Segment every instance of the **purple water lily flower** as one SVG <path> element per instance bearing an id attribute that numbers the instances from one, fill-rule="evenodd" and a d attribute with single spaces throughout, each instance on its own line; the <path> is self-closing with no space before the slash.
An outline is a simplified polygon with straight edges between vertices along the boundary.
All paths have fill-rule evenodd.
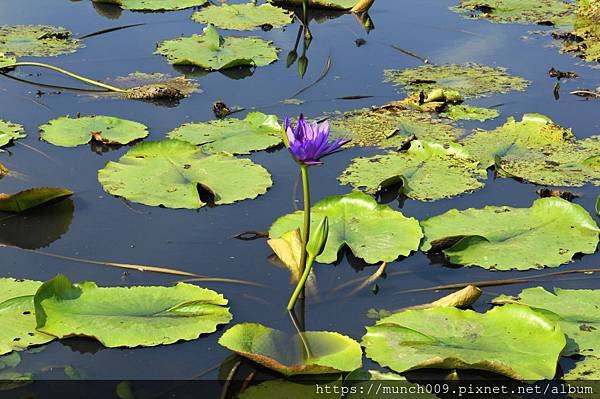
<path id="1" fill-rule="evenodd" d="M 285 128 L 289 144 L 289 150 L 294 158 L 300 163 L 307 165 L 317 165 L 323 163 L 319 160 L 325 156 L 337 151 L 351 139 L 337 139 L 329 143 L 329 137 L 330 129 L 327 121 L 320 124 L 315 123 L 309 124 L 301 113 L 296 128 L 294 128 L 288 117 L 285 121 Z"/>

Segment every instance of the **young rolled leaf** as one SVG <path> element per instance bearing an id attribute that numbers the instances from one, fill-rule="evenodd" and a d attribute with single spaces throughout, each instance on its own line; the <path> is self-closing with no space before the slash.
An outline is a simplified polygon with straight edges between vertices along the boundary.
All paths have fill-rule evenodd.
<path id="1" fill-rule="evenodd" d="M 23 126 L 18 124 L 14 123 L 8 121 L 0 120 L 0 148 L 10 143 L 14 140 L 25 137 Z M 0 68 L 2 68 L 2 58 L 0 58 Z"/>
<path id="2" fill-rule="evenodd" d="M 565 345 L 565 337 L 559 325 L 545 318 L 526 306 L 510 305 L 503 307 L 496 307 L 484 314 L 468 310 L 461 310 L 451 307 L 434 308 L 423 310 L 410 310 L 394 314 L 380 320 L 373 327 L 367 327 L 367 332 L 362 341 L 367 356 L 381 365 L 397 372 L 402 372 L 423 368 L 472 369 L 489 371 L 504 375 L 514 379 L 533 381 L 553 378 L 561 352 Z"/>
<path id="3" fill-rule="evenodd" d="M 425 238 L 420 248 L 425 252 L 442 251 L 451 263 L 470 266 L 474 265 L 496 270 L 523 270 L 546 267 L 556 267 L 569 262 L 576 253 L 591 254 L 595 252 L 598 242 L 599 227 L 585 209 L 578 205 L 556 197 L 537 199 L 530 208 L 519 208 L 488 206 L 482 209 L 452 210 L 421 222 Z"/>
<path id="4" fill-rule="evenodd" d="M 222 29 L 239 30 L 252 30 L 263 26 L 267 26 L 276 28 L 285 26 L 291 23 L 293 19 L 293 13 L 285 9 L 268 4 L 257 5 L 252 3 L 246 3 L 244 4 L 222 4 L 219 6 L 212 5 L 204 8 L 192 15 L 192 19 L 197 22 L 213 25 Z"/>
<path id="5" fill-rule="evenodd" d="M 547 291 L 542 287 L 524 289 L 517 297 L 502 295 L 492 300 L 493 304 L 507 304 L 516 303 L 531 307 L 546 319 L 559 323 L 567 338 L 567 345 L 562 355 L 569 356 L 576 354 L 596 356 L 600 356 L 600 290 L 574 290 L 555 288 L 553 293 Z"/>
<path id="6" fill-rule="evenodd" d="M 39 187 L 26 190 L 13 194 L 8 194 L 0 193 L 0 211 L 17 213 L 55 201 L 71 196 L 73 192 L 67 189 L 63 188 Z"/>
<path id="7" fill-rule="evenodd" d="M 408 256 L 412 251 L 416 250 L 422 237 L 422 233 L 417 220 L 413 218 L 407 218 L 403 214 L 384 205 L 379 205 L 372 197 L 360 192 L 355 192 L 345 195 L 328 197 L 315 204 L 311 209 L 311 230 L 313 231 L 325 216 L 329 219 L 329 233 L 323 252 L 315 259 L 320 263 L 332 263 L 337 260 L 339 251 L 346 245 L 350 248 L 354 255 L 371 264 L 387 261 L 392 261 L 401 256 Z M 301 227 L 303 223 L 303 212 L 299 211 L 281 217 L 274 222 L 269 231 L 270 238 L 280 238 L 284 233 Z"/>
<path id="8" fill-rule="evenodd" d="M 125 287 L 98 287 L 94 282 L 85 282 L 74 284 L 64 275 L 59 275 L 41 285 L 35 296 L 35 304 L 37 327 L 39 331 L 61 338 L 73 336 L 84 336 L 94 338 L 107 347 L 124 347 L 153 346 L 174 343 L 181 340 L 195 340 L 202 334 L 214 332 L 219 324 L 228 323 L 232 317 L 226 306 L 228 302 L 222 295 L 211 290 L 184 283 L 180 283 L 172 287 L 145 286 Z"/>
<path id="9" fill-rule="evenodd" d="M 362 351 L 359 344 L 351 338 L 335 332 L 311 331 L 302 333 L 302 337 L 295 335 L 291 336 L 281 331 L 269 328 L 259 324 L 251 323 L 242 323 L 234 326 L 225 332 L 219 340 L 221 345 L 270 369 L 288 376 L 303 374 L 323 374 L 350 371 L 360 367 L 362 363 Z"/>

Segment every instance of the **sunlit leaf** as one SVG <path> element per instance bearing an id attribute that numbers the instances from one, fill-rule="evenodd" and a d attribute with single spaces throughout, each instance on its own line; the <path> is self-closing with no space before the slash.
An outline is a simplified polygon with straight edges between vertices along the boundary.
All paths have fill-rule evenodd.
<path id="1" fill-rule="evenodd" d="M 505 375 L 514 379 L 534 381 L 554 378 L 558 360 L 565 345 L 565 337 L 559 325 L 547 320 L 528 307 L 515 305 L 494 308 L 483 315 L 470 310 L 461 310 L 451 307 L 403 311 L 380 320 L 373 327 L 367 327 L 367 332 L 362 341 L 367 356 L 383 366 L 398 372 L 424 368 L 467 369 L 485 370 Z"/>
<path id="2" fill-rule="evenodd" d="M 309 331 L 302 333 L 302 338 L 298 335 L 289 335 L 281 331 L 272 329 L 259 324 L 251 323 L 242 323 L 234 326 L 225 332 L 219 340 L 221 345 L 268 368 L 288 376 L 302 374 L 322 374 L 353 370 L 360 367 L 362 363 L 362 351 L 359 344 L 351 338 L 335 332 Z"/>
<path id="3" fill-rule="evenodd" d="M 445 145 L 425 142 L 415 140 L 411 142 L 409 149 L 405 151 L 393 152 L 368 158 L 356 158 L 348 168 L 342 174 L 339 179 L 344 184 L 348 184 L 372 194 L 387 188 L 388 183 L 399 186 L 401 193 L 412 199 L 426 201 L 430 201 L 450 197 L 477 190 L 484 186 L 485 171 L 478 167 L 478 162 L 470 157 L 460 145 L 456 144 Z"/>
<path id="4" fill-rule="evenodd" d="M 9 212 L 14 212 L 19 213 L 44 204 L 71 196 L 73 192 L 67 189 L 63 188 L 39 187 L 26 190 L 13 194 L 6 194 L 0 193 L 0 211 Z"/>
<path id="5" fill-rule="evenodd" d="M 127 287 L 98 287 L 94 282 L 85 282 L 73 284 L 62 274 L 43 284 L 37 292 L 35 298 L 37 330 L 61 338 L 72 336 L 85 336 L 95 338 L 107 347 L 125 347 L 152 346 L 174 343 L 181 340 L 193 340 L 204 334 L 214 332 L 219 324 L 228 323 L 232 317 L 226 306 L 228 302 L 221 294 L 189 284 L 180 283 L 172 287 L 145 286 Z"/>
<path id="6" fill-rule="evenodd" d="M 0 147 L 2 147 L 17 139 L 26 137 L 26 134 L 24 134 L 23 126 L 8 121 L 0 120 Z M 2 67 L 1 63 L 2 59 L 0 57 L 0 68 Z"/>
<path id="7" fill-rule="evenodd" d="M 152 206 L 162 206 L 170 208 L 184 208 L 195 209 L 208 205 L 200 197 L 199 188 L 214 196 L 214 203 L 218 205 L 227 204 L 246 199 L 253 198 L 265 193 L 272 183 L 269 173 L 261 166 L 247 159 L 239 159 L 224 155 L 204 155 L 195 145 L 179 140 L 166 140 L 158 142 L 148 142 L 137 145 L 120 158 L 119 162 L 109 162 L 104 169 L 99 171 L 98 178 L 104 189 L 111 194 L 124 197 L 132 201 Z"/>
<path id="8" fill-rule="evenodd" d="M 496 109 L 492 109 L 469 106 L 470 105 L 449 105 L 445 111 L 440 115 L 454 120 L 476 120 L 482 122 L 491 119 L 497 118 L 500 114 Z"/>
<path id="9" fill-rule="evenodd" d="M 0 26 L 0 53 L 11 54 L 19 57 L 24 56 L 34 56 L 39 57 L 60 55 L 74 52 L 83 46 L 82 42 L 71 37 L 71 32 L 63 28 L 43 25 L 18 25 L 14 26 Z"/>
<path id="10" fill-rule="evenodd" d="M 270 148 L 281 144 L 283 127 L 278 123 L 276 115 L 268 115 L 258 112 L 251 112 L 243 119 L 229 118 L 209 121 L 202 123 L 187 123 L 167 134 L 169 138 L 183 140 L 199 146 L 203 152 L 209 153 L 226 152 L 233 154 L 247 154 L 251 152 Z"/>
<path id="11" fill-rule="evenodd" d="M 274 27 L 276 28 L 286 26 L 292 22 L 293 15 L 290 11 L 268 4 L 257 5 L 252 3 L 247 3 L 243 4 L 222 4 L 219 6 L 210 5 L 193 14 L 192 18 L 194 21 L 213 25 L 223 29 L 238 30 L 252 30 L 263 26 Z"/>
<path id="12" fill-rule="evenodd" d="M 576 253 L 591 254 L 595 252 L 598 242 L 599 229 L 595 222 L 583 207 L 557 197 L 537 199 L 530 208 L 513 208 L 505 206 L 488 206 L 481 209 L 469 209 L 462 211 L 454 209 L 421 222 L 425 237 L 420 249 L 426 252 L 442 250 L 451 263 L 463 265 L 475 265 L 490 269 L 501 270 L 517 269 L 522 270 L 546 267 L 556 267 L 569 262 Z"/>
<path id="13" fill-rule="evenodd" d="M 371 264 L 387 261 L 392 261 L 401 256 L 408 256 L 412 251 L 416 250 L 422 237 L 422 233 L 417 220 L 413 218 L 407 218 L 400 212 L 383 205 L 379 205 L 372 197 L 360 192 L 353 192 L 346 195 L 328 197 L 316 203 L 311 209 L 311 229 L 315 229 L 324 217 L 328 217 L 329 223 L 329 233 L 323 252 L 315 259 L 320 263 L 332 263 L 337 261 L 339 252 L 344 246 L 348 246 L 355 256 L 362 259 Z M 274 222 L 269 231 L 270 238 L 280 237 L 287 232 L 303 226 L 303 211 L 298 211 L 281 217 Z"/>
<path id="14" fill-rule="evenodd" d="M 521 293 L 514 297 L 502 295 L 493 300 L 494 304 L 518 303 L 531 307 L 547 319 L 559 323 L 567 337 L 567 346 L 562 355 L 569 356 L 575 354 L 590 355 L 600 357 L 600 290 L 571 290 L 555 288 L 553 293 L 547 291 L 542 287 L 524 289 Z"/>

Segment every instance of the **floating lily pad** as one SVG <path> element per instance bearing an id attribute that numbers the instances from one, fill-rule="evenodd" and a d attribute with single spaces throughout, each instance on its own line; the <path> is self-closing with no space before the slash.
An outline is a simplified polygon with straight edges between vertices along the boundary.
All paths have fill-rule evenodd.
<path id="1" fill-rule="evenodd" d="M 362 341 L 367 356 L 382 365 L 398 372 L 424 368 L 467 369 L 485 370 L 505 375 L 514 379 L 534 381 L 554 378 L 558 360 L 565 345 L 565 337 L 559 325 L 547 320 L 528 307 L 517 305 L 494 308 L 484 314 L 453 308 L 438 308 L 400 312 L 380 320 L 373 327 L 367 327 L 367 332 Z"/>
<path id="2" fill-rule="evenodd" d="M 282 27 L 291 23 L 293 19 L 293 13 L 285 9 L 268 4 L 257 5 L 252 3 L 244 4 L 223 4 L 219 6 L 208 6 L 193 14 L 192 18 L 194 21 L 213 25 L 223 29 L 240 30 L 252 30 L 262 26 L 275 27 Z"/>
<path id="3" fill-rule="evenodd" d="M 312 8 L 319 8 L 344 11 L 351 10 L 356 6 L 361 3 L 365 3 L 365 0 L 308 0 L 308 6 Z M 270 0 L 272 3 L 287 6 L 291 6 L 298 7 L 302 6 L 303 0 Z M 373 1 L 369 2 L 373 4 Z"/>
<path id="4" fill-rule="evenodd" d="M 86 144 L 93 140 L 106 144 L 119 144 L 123 145 L 148 136 L 147 127 L 140 123 L 119 118 L 107 116 L 91 116 L 72 118 L 66 116 L 54 119 L 39 127 L 41 132 L 40 137 L 44 140 L 55 145 L 65 147 L 74 147 L 79 145 Z"/>
<path id="5" fill-rule="evenodd" d="M 218 205 L 227 204 L 246 199 L 253 198 L 265 193 L 272 183 L 269 173 L 262 167 L 247 159 L 239 159 L 224 155 L 204 155 L 195 145 L 179 140 L 164 140 L 166 141 L 141 143 L 130 150 L 116 162 L 109 162 L 104 169 L 99 171 L 98 178 L 104 189 L 111 194 L 124 197 L 132 201 L 152 206 L 162 206 L 170 208 L 183 208 L 196 209 L 208 204 L 200 199 L 199 188 L 210 193 L 214 198 L 214 203 Z"/>
<path id="6" fill-rule="evenodd" d="M 199 6 L 206 4 L 209 0 L 91 0 L 96 3 L 101 3 L 114 4 L 126 9 L 136 11 L 168 11 L 179 10 Z"/>
<path id="7" fill-rule="evenodd" d="M 42 283 L 37 281 L 27 280 L 17 280 L 10 278 L 0 278 L 0 324 L 2 327 L 0 330 L 0 355 L 12 352 L 14 350 L 23 350 L 30 346 L 44 344 L 54 339 L 54 337 L 36 331 L 36 321 L 34 313 L 34 307 L 33 296 Z"/>
<path id="8" fill-rule="evenodd" d="M 415 91 L 419 90 L 428 91 L 435 88 L 458 91 L 464 98 L 483 97 L 498 93 L 507 93 L 511 91 L 524 91 L 528 86 L 530 82 L 520 77 L 510 75 L 505 68 L 493 67 L 472 63 L 465 64 L 435 65 L 426 65 L 410 69 L 400 70 L 385 70 L 385 81 L 402 86 L 409 91 Z"/>
<path id="9" fill-rule="evenodd" d="M 551 25 L 568 25 L 572 22 L 575 5 L 567 1 L 559 0 L 461 0 L 459 5 L 453 8 L 453 10 L 466 14 L 470 17 L 475 18 L 482 18 L 499 23 L 517 23 Z"/>
<path id="10" fill-rule="evenodd" d="M 516 297 L 502 295 L 493 300 L 494 304 L 518 303 L 533 308 L 545 318 L 551 321 L 558 322 L 567 337 L 567 346 L 563 352 L 566 357 L 576 354 L 589 355 L 600 357 L 600 290 L 568 290 L 555 288 L 554 293 L 546 291 L 543 287 L 526 288 Z"/>
<path id="11" fill-rule="evenodd" d="M 268 115 L 258 112 L 251 112 L 243 119 L 229 118 L 200 123 L 191 123 L 183 125 L 168 134 L 169 138 L 184 140 L 193 144 L 201 146 L 202 151 L 208 153 L 227 152 L 233 154 L 247 154 L 251 152 L 271 148 L 281 144 L 283 127 L 279 124 L 275 115 Z"/>
<path id="12" fill-rule="evenodd" d="M 0 193 L 0 211 L 19 213 L 44 204 L 71 196 L 73 192 L 67 189 L 63 188 L 39 187 L 26 190 L 13 194 L 8 194 Z"/>
<path id="13" fill-rule="evenodd" d="M 164 41 L 157 48 L 156 53 L 166 56 L 170 63 L 174 65 L 195 65 L 208 70 L 219 70 L 242 66 L 265 66 L 277 60 L 279 51 L 268 41 L 255 37 L 221 37 L 218 32 L 213 26 L 209 25 L 204 30 L 204 34 Z"/>
<path id="14" fill-rule="evenodd" d="M 41 25 L 18 25 L 14 26 L 0 26 L 0 53 L 11 54 L 18 56 L 35 56 L 39 57 L 60 55 L 74 52 L 83 46 L 82 42 L 71 37 L 71 32 L 60 27 L 47 26 Z"/>
<path id="15" fill-rule="evenodd" d="M 16 62 L 16 57 L 10 56 L 3 53 L 0 53 L 0 70 L 4 68 L 10 67 L 12 65 Z"/>
<path id="16" fill-rule="evenodd" d="M 339 252 L 346 244 L 355 255 L 371 264 L 385 261 L 392 261 L 401 256 L 408 256 L 412 251 L 416 250 L 422 237 L 422 233 L 416 219 L 406 217 L 400 212 L 394 210 L 384 205 L 379 205 L 372 197 L 360 192 L 354 192 L 346 195 L 334 196 L 323 199 L 311 207 L 311 228 L 316 228 L 318 223 L 326 216 L 329 220 L 329 233 L 323 252 L 315 259 L 320 263 L 332 263 L 337 261 Z M 284 233 L 302 227 L 303 212 L 299 211 L 281 217 L 274 222 L 270 229 L 269 234 L 271 238 L 281 237 Z"/>
<path id="17" fill-rule="evenodd" d="M 585 208 L 557 197 L 537 199 L 530 208 L 519 208 L 488 206 L 482 209 L 452 210 L 421 222 L 425 237 L 420 249 L 426 252 L 442 250 L 451 263 L 463 265 L 475 265 L 490 269 L 501 270 L 523 270 L 546 267 L 556 267 L 569 262 L 576 253 L 593 254 L 596 250 L 600 230 Z"/>
<path id="18" fill-rule="evenodd" d="M 576 363 L 574 368 L 564 375 L 564 380 L 569 381 L 579 381 L 592 380 L 596 381 L 600 380 L 600 358 L 588 356 L 581 360 Z M 590 393 L 590 398 L 594 397 Z"/>
<path id="19" fill-rule="evenodd" d="M 376 193 L 381 189 L 396 185 L 400 186 L 400 192 L 409 198 L 417 200 L 428 201 L 451 197 L 467 192 L 471 192 L 484 187 L 485 171 L 478 167 L 478 162 L 470 157 L 460 145 L 456 144 L 443 145 L 415 140 L 411 142 L 409 150 L 389 153 L 368 158 L 355 158 L 352 163 L 342 174 L 339 179 L 341 183 L 348 184 L 372 194 Z"/>
<path id="20" fill-rule="evenodd" d="M 84 282 L 73 285 L 66 276 L 60 275 L 42 284 L 36 294 L 35 303 L 37 330 L 61 338 L 73 336 L 85 336 L 97 339 L 106 347 L 125 347 L 152 346 L 174 343 L 181 340 L 195 340 L 202 334 L 214 332 L 219 324 L 228 323 L 232 317 L 226 305 L 228 301 L 220 294 L 211 290 L 184 283 L 180 283 L 172 287 L 143 286 L 129 287 L 98 287 L 94 282 Z"/>
<path id="21" fill-rule="evenodd" d="M 244 390 L 237 398 L 240 399 L 271 399 L 275 398 L 296 399 L 340 399 L 341 385 L 341 378 L 330 380 L 332 376 L 328 375 L 318 376 L 318 386 L 323 388 L 323 392 L 317 392 L 314 379 L 295 381 L 279 379 L 265 381 L 257 385 L 252 386 Z M 338 389 L 338 394 L 334 393 L 334 388 Z M 327 385 L 329 394 L 325 391 Z"/>
<path id="22" fill-rule="evenodd" d="M 253 323 L 242 323 L 234 326 L 225 332 L 219 340 L 221 345 L 268 368 L 288 376 L 302 374 L 326 374 L 353 370 L 362 366 L 362 351 L 359 344 L 351 338 L 335 332 L 312 331 L 304 332 L 301 337 L 297 335 L 290 336 L 284 332 Z"/>
<path id="23" fill-rule="evenodd" d="M 21 125 L 14 123 L 8 121 L 0 120 L 0 147 L 2 147 L 17 139 L 26 137 L 26 134 L 24 134 L 24 129 Z"/>
<path id="24" fill-rule="evenodd" d="M 600 5 L 597 1 L 583 0 L 578 0 L 576 3 L 578 8 L 574 23 L 574 30 L 566 35 L 557 34 L 557 36 L 565 41 L 563 51 L 577 53 L 587 62 L 600 61 Z"/>
<path id="25" fill-rule="evenodd" d="M 500 115 L 500 112 L 495 109 L 491 109 L 485 108 L 475 107 L 467 105 L 460 105 L 449 105 L 446 109 L 441 115 L 442 116 L 454 120 L 475 120 L 483 122 L 484 121 L 496 118 Z"/>
<path id="26" fill-rule="evenodd" d="M 405 393 L 414 399 L 437 399 L 438 397 L 434 393 L 427 393 L 427 388 L 417 383 L 410 383 L 405 377 L 395 373 L 385 372 L 374 370 L 365 371 L 363 370 L 357 370 L 348 374 L 344 381 L 344 385 L 350 388 L 350 393 L 343 398 L 352 399 L 372 399 L 379 398 L 382 393 L 382 388 L 385 387 L 388 393 L 401 394 Z M 374 384 L 373 381 L 386 381 L 381 384 Z M 435 390 L 432 386 L 431 392 Z"/>
<path id="27" fill-rule="evenodd" d="M 295 229 L 285 233 L 279 238 L 270 238 L 267 243 L 274 252 L 284 266 L 290 271 L 291 277 L 290 279 L 292 284 L 298 283 L 302 274 L 302 268 L 300 264 L 302 249 L 302 241 L 300 229 Z"/>

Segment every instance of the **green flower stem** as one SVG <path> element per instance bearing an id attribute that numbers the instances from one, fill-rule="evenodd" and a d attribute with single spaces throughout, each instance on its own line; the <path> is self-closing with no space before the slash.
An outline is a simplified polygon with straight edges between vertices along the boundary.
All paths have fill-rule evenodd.
<path id="1" fill-rule="evenodd" d="M 292 311 L 301 293 L 303 292 L 305 284 L 310 274 L 311 269 L 314 262 L 314 256 L 310 256 L 307 260 L 306 266 L 300 279 L 288 303 L 287 308 L 288 311 Z"/>
<path id="2" fill-rule="evenodd" d="M 68 76 L 86 83 L 95 86 L 103 88 L 109 91 L 123 93 L 127 92 L 127 90 L 122 89 L 112 86 L 90 79 L 84 77 L 60 68 L 50 65 L 42 63 L 32 62 L 17 62 L 11 65 L 5 67 L 9 68 L 23 66 L 31 66 L 44 68 L 52 70 Z"/>

